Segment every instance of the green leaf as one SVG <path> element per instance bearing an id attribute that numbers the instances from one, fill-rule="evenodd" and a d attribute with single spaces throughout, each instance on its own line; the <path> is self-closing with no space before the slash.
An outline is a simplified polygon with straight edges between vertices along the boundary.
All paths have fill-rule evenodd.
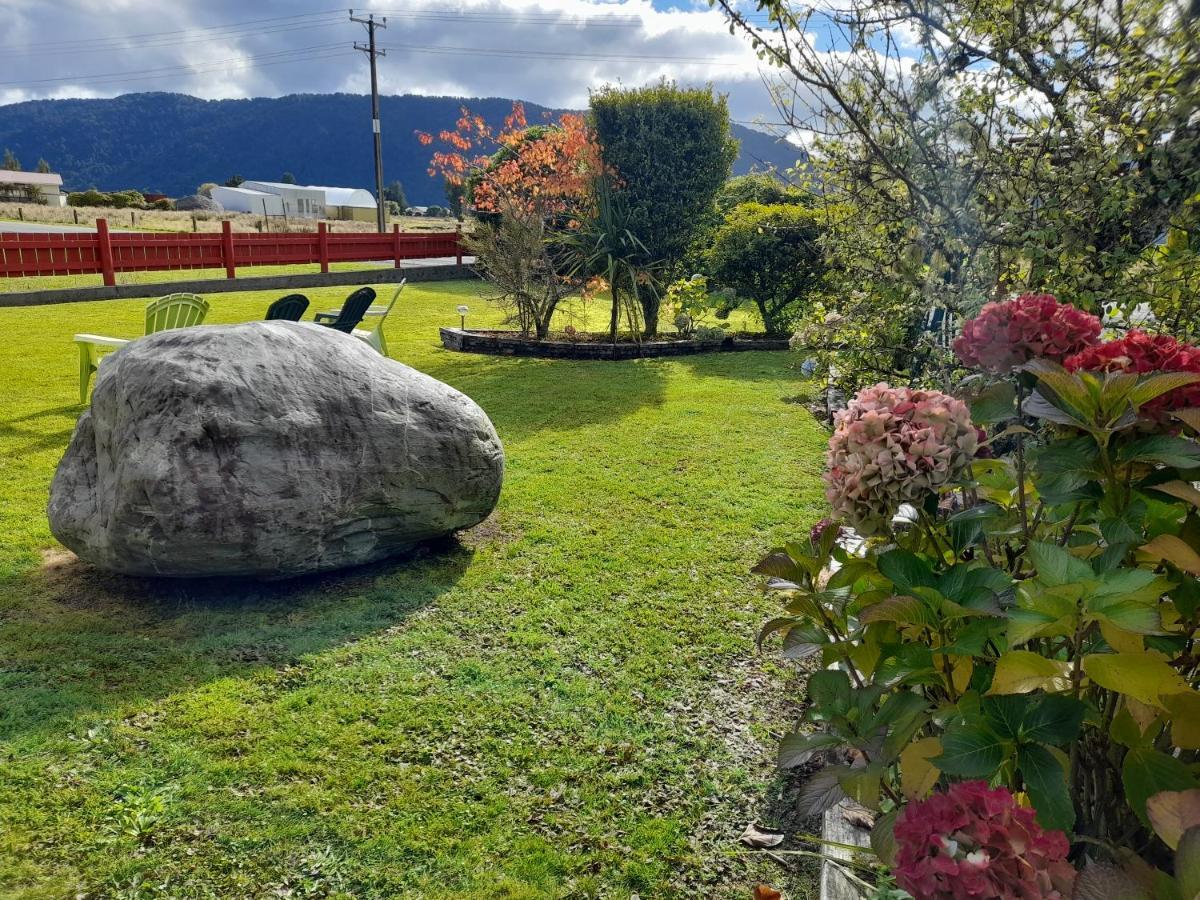
<path id="1" fill-rule="evenodd" d="M 1016 740 L 1020 733 L 1022 724 L 1032 704 L 1030 697 L 1015 695 L 988 696 L 983 699 L 981 709 L 990 726 L 1002 737 L 1011 740 Z"/>
<path id="2" fill-rule="evenodd" d="M 788 630 L 784 637 L 782 645 L 782 657 L 789 659 L 801 659 L 820 651 L 822 647 L 828 640 L 824 632 L 816 625 L 798 624 Z"/>
<path id="3" fill-rule="evenodd" d="M 1045 584 L 1053 586 L 1079 582 L 1093 578 L 1095 573 L 1086 562 L 1075 557 L 1062 548 L 1055 545 L 1039 542 L 1031 542 L 1028 549 L 1029 555 L 1037 571 L 1038 578 Z"/>
<path id="4" fill-rule="evenodd" d="M 1031 651 L 1012 650 L 1003 654 L 996 663 L 990 694 L 1014 694 L 1042 690 L 1053 692 L 1066 690 L 1070 686 L 1069 667 L 1067 662 L 1049 659 Z"/>
<path id="5" fill-rule="evenodd" d="M 836 715 L 845 714 L 851 706 L 852 694 L 849 678 L 845 672 L 838 670 L 823 669 L 809 676 L 807 687 L 808 698 L 815 707 L 826 715 Z"/>
<path id="6" fill-rule="evenodd" d="M 821 750 L 842 745 L 846 742 L 839 736 L 824 732 L 807 733 L 792 733 L 785 735 L 779 744 L 776 764 L 778 768 L 785 769 L 802 765 L 810 760 L 814 754 Z"/>
<path id="7" fill-rule="evenodd" d="M 1172 372 L 1168 373 L 1156 373 L 1145 376 L 1129 393 L 1128 400 L 1134 407 L 1139 407 L 1150 401 L 1171 391 L 1200 381 L 1200 375 L 1183 372 Z"/>
<path id="8" fill-rule="evenodd" d="M 1194 898 L 1200 895 L 1200 827 L 1193 827 L 1186 830 L 1180 839 L 1176 854 L 1174 870 L 1181 895 L 1186 898 Z"/>
<path id="9" fill-rule="evenodd" d="M 1133 441 L 1121 448 L 1117 455 L 1117 460 L 1122 463 L 1141 462 L 1151 462 L 1181 468 L 1188 468 L 1200 465 L 1200 444 L 1188 439 L 1167 435 L 1153 435 Z"/>
<path id="10" fill-rule="evenodd" d="M 1052 753 L 1040 745 L 1033 744 L 1020 747 L 1018 751 L 1018 768 L 1025 781 L 1038 822 L 1046 829 L 1069 831 L 1075 823 L 1075 812 L 1063 767 Z"/>
<path id="11" fill-rule="evenodd" d="M 1016 415 L 1015 402 L 1016 392 L 1014 383 L 1008 380 L 995 382 L 976 394 L 968 400 L 971 421 L 978 426 L 1008 420 Z"/>
<path id="12" fill-rule="evenodd" d="M 1057 424 L 1076 428 L 1085 429 L 1090 426 L 1085 419 L 1063 408 L 1065 404 L 1049 390 L 1035 390 L 1024 402 L 1022 409 L 1025 414 Z"/>
<path id="13" fill-rule="evenodd" d="M 886 866 L 891 866 L 895 862 L 897 846 L 894 834 L 894 826 L 901 808 L 897 807 L 877 818 L 870 835 L 870 844 L 872 849 L 881 862 Z"/>
<path id="14" fill-rule="evenodd" d="M 1134 652 L 1103 654 L 1093 654 L 1083 657 L 1082 664 L 1083 672 L 1099 686 L 1125 695 L 1151 706 L 1162 706 L 1161 696 L 1191 691 L 1188 684 L 1160 655 L 1147 651 L 1139 653 Z"/>
<path id="15" fill-rule="evenodd" d="M 838 781 L 847 796 L 869 809 L 878 810 L 880 806 L 880 795 L 882 776 L 884 772 L 884 767 L 877 764 L 871 764 L 863 767 L 850 769 L 840 775 Z"/>
<path id="16" fill-rule="evenodd" d="M 925 560 L 908 551 L 896 549 L 882 554 L 878 557 L 877 564 L 880 572 L 886 577 L 900 590 L 910 591 L 917 587 L 936 587 L 937 580 L 933 573 L 931 565 Z"/>
<path id="17" fill-rule="evenodd" d="M 866 624 L 884 621 L 893 622 L 899 625 L 916 625 L 927 626 L 935 623 L 938 617 L 917 597 L 902 595 L 894 595 L 861 610 L 858 615 L 859 623 Z"/>
<path id="18" fill-rule="evenodd" d="M 1134 747 L 1127 752 L 1122 767 L 1122 779 L 1128 804 L 1145 826 L 1152 827 L 1147 811 L 1146 805 L 1149 798 L 1162 791 L 1185 791 L 1198 787 L 1196 780 L 1184 763 L 1173 757 L 1149 747 Z"/>
<path id="19" fill-rule="evenodd" d="M 943 752 L 931 761 L 936 767 L 947 774 L 965 777 L 989 777 L 995 774 L 1005 757 L 1003 741 L 988 728 L 981 724 L 965 725 L 955 724 L 948 727 L 942 738 Z"/>
<path id="20" fill-rule="evenodd" d="M 1043 698 L 1025 718 L 1020 732 L 1021 740 L 1058 746 L 1062 746 L 1076 740 L 1088 706 L 1079 700 L 1065 695 L 1050 695 Z"/>

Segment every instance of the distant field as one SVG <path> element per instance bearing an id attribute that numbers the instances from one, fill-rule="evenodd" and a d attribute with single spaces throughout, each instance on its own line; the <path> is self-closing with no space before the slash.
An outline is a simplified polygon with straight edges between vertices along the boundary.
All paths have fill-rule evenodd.
<path id="1" fill-rule="evenodd" d="M 197 232 L 220 232 L 222 220 L 230 220 L 235 231 L 311 232 L 316 230 L 317 220 L 292 218 L 285 222 L 273 216 L 267 224 L 261 216 L 233 212 L 215 213 L 150 210 L 136 210 L 100 207 L 54 207 L 34 204 L 0 203 L 0 220 L 48 224 L 93 226 L 97 218 L 105 218 L 111 227 L 152 231 Z M 433 218 L 401 216 L 390 220 L 399 224 L 403 232 L 437 232 L 454 230 L 458 222 L 452 217 Z M 370 232 L 375 230 L 375 222 L 328 220 L 328 226 L 335 232 Z"/>

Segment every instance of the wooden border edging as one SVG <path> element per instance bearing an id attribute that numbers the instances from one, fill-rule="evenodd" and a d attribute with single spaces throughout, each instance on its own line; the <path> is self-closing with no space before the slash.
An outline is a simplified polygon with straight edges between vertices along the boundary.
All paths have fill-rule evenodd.
<path id="1" fill-rule="evenodd" d="M 539 341 L 503 332 L 445 327 L 440 329 L 443 346 L 451 350 L 495 355 L 584 360 L 620 360 L 691 355 L 700 353 L 760 350 L 773 351 L 790 349 L 788 338 L 741 339 L 730 336 L 721 341 L 651 341 L 639 343 L 628 342 L 616 344 L 589 342 Z"/>
<path id="2" fill-rule="evenodd" d="M 822 839 L 833 843 L 824 845 L 822 852 L 827 859 L 821 863 L 819 894 L 820 900 L 863 900 L 863 891 L 845 876 L 838 862 L 851 859 L 851 852 L 835 844 L 851 845 L 866 849 L 870 848 L 869 833 L 847 821 L 844 814 L 851 806 L 844 799 L 822 815 Z"/>
<path id="3" fill-rule="evenodd" d="M 474 270 L 468 266 L 435 265 L 319 273 L 212 279 L 60 289 L 0 294 L 0 308 L 33 306 L 88 301 L 155 297 L 174 292 L 188 292 L 201 294 L 351 285 L 396 283 L 403 279 L 413 282 L 450 280 L 475 277 Z"/>

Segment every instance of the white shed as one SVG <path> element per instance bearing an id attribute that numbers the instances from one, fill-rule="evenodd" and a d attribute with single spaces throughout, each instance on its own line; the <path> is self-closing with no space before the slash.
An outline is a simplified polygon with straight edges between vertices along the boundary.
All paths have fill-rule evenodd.
<path id="1" fill-rule="evenodd" d="M 326 217 L 333 219 L 367 221 L 375 221 L 377 205 L 374 197 L 368 190 L 361 189 L 321 186 L 314 186 L 315 189 L 323 191 L 325 195 Z"/>
<path id="2" fill-rule="evenodd" d="M 287 217 L 306 218 L 320 218 L 324 216 L 326 202 L 324 189 L 315 187 L 264 181 L 252 181 L 246 180 L 239 186 L 243 189 L 273 194 L 280 198 L 282 205 L 282 215 Z"/>
<path id="3" fill-rule="evenodd" d="M 282 199 L 277 194 L 237 187 L 216 186 L 211 189 L 211 198 L 227 210 L 267 216 L 282 216 L 284 212 Z"/>
<path id="4" fill-rule="evenodd" d="M 20 201 L 47 204 L 53 206 L 65 206 L 67 197 L 61 190 L 62 184 L 61 174 L 53 173 L 28 172 L 0 169 L 0 200 Z"/>

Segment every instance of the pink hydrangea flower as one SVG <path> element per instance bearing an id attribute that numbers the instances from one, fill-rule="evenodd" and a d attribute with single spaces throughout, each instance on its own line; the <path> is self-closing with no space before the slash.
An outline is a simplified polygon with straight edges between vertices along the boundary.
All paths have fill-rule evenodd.
<path id="1" fill-rule="evenodd" d="M 1024 294 L 1010 301 L 986 304 L 977 317 L 964 323 L 962 333 L 953 344 L 956 355 L 966 365 L 1004 374 L 1034 358 L 1043 358 L 1059 362 L 1072 353 L 1076 353 L 1097 342 L 1101 329 L 1101 319 L 1067 304 L 1060 304 L 1051 294 Z"/>
<path id="2" fill-rule="evenodd" d="M 1169 335 L 1151 335 L 1134 328 L 1120 339 L 1088 348 L 1067 358 L 1063 366 L 1071 371 L 1128 372 L 1142 374 L 1154 372 L 1177 372 L 1200 373 L 1200 347 L 1182 343 Z M 1161 417 L 1171 410 L 1200 406 L 1200 382 L 1173 390 L 1149 402 L 1141 408 L 1143 413 L 1152 417 Z"/>
<path id="3" fill-rule="evenodd" d="M 901 503 L 920 504 L 928 494 L 959 479 L 976 453 L 979 437 L 964 403 L 939 391 L 896 388 L 880 384 L 864 389 L 835 418 L 835 430 L 829 441 L 825 477 L 826 495 L 836 515 L 865 535 L 886 533 Z"/>
<path id="4" fill-rule="evenodd" d="M 893 828 L 898 850 L 894 871 L 899 885 L 919 900 L 1059 900 L 1070 897 L 1076 872 L 1066 858 L 1070 845 L 1062 831 L 1045 831 L 1036 823 L 1034 810 L 1018 806 L 1007 788 L 990 789 L 983 780 L 953 784 L 948 791 L 935 793 L 925 800 L 905 805 Z"/>

